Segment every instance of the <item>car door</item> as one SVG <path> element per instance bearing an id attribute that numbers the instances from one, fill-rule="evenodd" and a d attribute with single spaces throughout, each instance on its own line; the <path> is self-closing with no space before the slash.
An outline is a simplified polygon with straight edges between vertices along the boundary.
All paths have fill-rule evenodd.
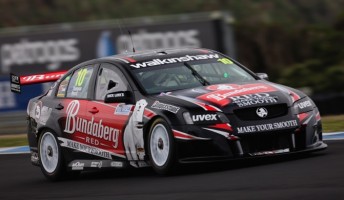
<path id="1" fill-rule="evenodd" d="M 90 148 L 87 142 L 88 135 L 91 134 L 90 125 L 91 127 L 91 121 L 88 117 L 86 110 L 89 99 L 90 93 L 90 84 L 93 78 L 93 74 L 95 70 L 96 72 L 95 65 L 87 65 L 89 66 L 82 67 L 74 71 L 71 75 L 67 76 L 59 83 L 58 88 L 56 94 L 56 104 L 54 109 L 56 113 L 55 117 L 58 122 L 60 129 L 62 133 L 62 137 L 57 138 L 61 141 L 61 146 L 64 147 L 94 155 L 92 148 Z"/>
<path id="2" fill-rule="evenodd" d="M 92 145 L 103 150 L 110 152 L 116 159 L 121 158 L 126 158 L 125 150 L 125 146 L 123 142 L 123 136 L 124 130 L 134 105 L 125 103 L 105 103 L 104 100 L 106 94 L 116 92 L 127 91 L 131 91 L 129 84 L 124 75 L 119 68 L 112 64 L 106 63 L 102 63 L 97 73 L 94 88 L 95 86 L 93 101 L 88 102 L 87 111 L 88 118 L 93 122 L 92 135 L 89 135 L 87 142 Z"/>

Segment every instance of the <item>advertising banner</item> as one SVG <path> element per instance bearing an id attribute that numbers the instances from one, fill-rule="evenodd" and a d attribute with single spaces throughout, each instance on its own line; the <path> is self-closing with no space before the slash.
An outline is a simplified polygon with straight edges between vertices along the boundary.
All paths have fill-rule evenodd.
<path id="1" fill-rule="evenodd" d="M 10 32 L 0 31 L 0 62 L 1 92 L 1 98 L 0 111 L 5 110 L 11 110 L 25 109 L 27 100 L 43 92 L 43 86 L 25 86 L 30 91 L 22 93 L 20 99 L 24 104 L 18 103 L 15 94 L 10 93 L 9 81 L 7 82 L 10 73 L 18 75 L 27 75 L 67 70 L 80 63 L 92 59 L 132 51 L 134 43 L 136 51 L 151 49 L 167 48 L 198 47 L 208 48 L 222 51 L 230 55 L 235 49 L 225 48 L 223 44 L 228 44 L 228 36 L 224 40 L 223 33 L 228 33 L 229 27 L 224 28 L 221 19 L 213 19 L 208 17 L 203 19 L 170 20 L 142 23 L 125 23 L 125 21 L 115 21 L 107 22 L 75 24 L 34 27 L 33 31 L 20 29 Z M 128 30 L 131 32 L 133 43 L 131 40 Z"/>

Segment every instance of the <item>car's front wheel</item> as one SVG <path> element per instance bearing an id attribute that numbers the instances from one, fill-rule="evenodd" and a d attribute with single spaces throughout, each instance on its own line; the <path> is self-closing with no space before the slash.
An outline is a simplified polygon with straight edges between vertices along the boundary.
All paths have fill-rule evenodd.
<path id="1" fill-rule="evenodd" d="M 171 173 L 176 163 L 175 156 L 175 147 L 174 140 L 171 129 L 168 124 L 165 120 L 159 118 L 155 120 L 152 124 L 148 137 L 148 152 L 151 164 L 153 168 L 157 173 L 162 174 L 167 174 Z"/>
<path id="2" fill-rule="evenodd" d="M 38 146 L 38 151 L 39 159 L 41 170 L 45 176 L 49 179 L 54 181 L 62 179 L 64 177 L 66 170 L 63 161 L 60 147 L 53 132 L 49 130 L 45 130 L 40 136 Z"/>

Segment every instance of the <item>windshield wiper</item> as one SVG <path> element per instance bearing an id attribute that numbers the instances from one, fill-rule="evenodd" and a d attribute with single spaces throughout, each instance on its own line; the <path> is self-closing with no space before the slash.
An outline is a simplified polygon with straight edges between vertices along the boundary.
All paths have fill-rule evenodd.
<path id="1" fill-rule="evenodd" d="M 209 85 L 211 84 L 206 80 L 193 68 L 192 67 L 189 63 L 185 62 L 184 63 L 184 64 L 187 68 L 191 70 L 193 76 L 197 78 L 196 79 L 204 86 Z"/>

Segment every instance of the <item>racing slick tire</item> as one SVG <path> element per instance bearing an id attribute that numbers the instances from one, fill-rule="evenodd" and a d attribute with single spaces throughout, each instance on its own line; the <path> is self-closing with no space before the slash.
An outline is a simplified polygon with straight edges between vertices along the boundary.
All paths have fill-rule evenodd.
<path id="1" fill-rule="evenodd" d="M 56 181 L 61 180 L 67 177 L 67 173 L 62 154 L 60 145 L 58 143 L 55 134 L 50 130 L 44 130 L 40 136 L 38 143 L 38 153 L 41 171 L 42 171 L 46 178 L 52 181 Z M 74 177 L 78 175 L 72 172 L 69 177 Z"/>
<path id="2" fill-rule="evenodd" d="M 148 137 L 148 154 L 150 161 L 151 165 L 155 171 L 159 174 L 164 175 L 171 174 L 176 165 L 175 152 L 175 145 L 173 136 L 172 131 L 170 127 L 166 121 L 158 117 L 151 125 Z"/>

